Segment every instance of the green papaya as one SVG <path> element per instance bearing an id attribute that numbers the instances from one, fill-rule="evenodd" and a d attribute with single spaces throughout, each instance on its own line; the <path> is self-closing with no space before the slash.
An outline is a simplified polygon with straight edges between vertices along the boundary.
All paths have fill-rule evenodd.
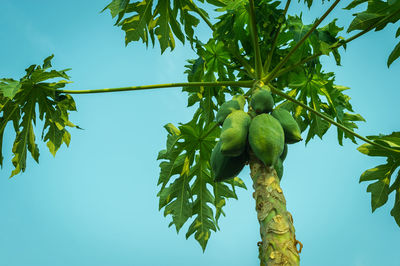
<path id="1" fill-rule="evenodd" d="M 227 101 L 221 105 L 216 115 L 216 120 L 219 125 L 222 125 L 227 116 L 233 111 L 236 110 L 242 110 L 244 107 L 245 103 L 245 99 L 243 95 L 235 95 L 231 100 Z"/>
<path id="2" fill-rule="evenodd" d="M 282 153 L 284 148 L 284 133 L 281 125 L 278 120 L 269 114 L 260 114 L 253 119 L 250 125 L 249 132 L 249 143 L 251 148 L 254 153 L 266 166 L 270 166 L 274 165 L 279 157 Z"/>
<path id="3" fill-rule="evenodd" d="M 279 179 L 280 180 L 282 179 L 283 173 L 283 162 L 279 157 L 274 165 L 274 168 L 276 172 Z"/>
<path id="4" fill-rule="evenodd" d="M 274 102 L 271 92 L 265 87 L 261 87 L 254 92 L 251 98 L 250 105 L 255 112 L 259 114 L 262 113 L 268 113 L 272 111 L 273 110 Z"/>
<path id="5" fill-rule="evenodd" d="M 228 115 L 223 124 L 221 133 L 220 137 L 221 143 L 221 152 L 226 156 L 239 156 L 245 150 L 247 139 L 248 132 L 251 121 L 250 116 L 245 112 L 241 110 L 236 110 Z"/>
<path id="6" fill-rule="evenodd" d="M 277 108 L 279 109 L 274 109 L 271 115 L 277 119 L 280 123 L 281 124 L 284 131 L 285 137 L 285 143 L 292 144 L 298 142 L 302 140 L 301 136 L 301 132 L 299 127 L 296 121 L 292 116 L 287 110 L 282 108 Z"/>
<path id="7" fill-rule="evenodd" d="M 280 160 L 281 158 L 282 162 L 284 161 L 287 155 L 288 149 L 288 145 L 285 143 L 283 151 L 281 155 L 280 156 Z"/>
<path id="8" fill-rule="evenodd" d="M 237 101 L 239 103 L 240 107 L 240 108 L 242 111 L 246 102 L 245 97 L 242 95 L 236 95 L 232 97 L 233 102 L 234 101 Z"/>
<path id="9" fill-rule="evenodd" d="M 245 150 L 241 155 L 236 157 L 232 157 L 226 156 L 221 153 L 221 140 L 215 146 L 211 154 L 210 165 L 211 163 L 212 172 L 214 173 L 215 181 L 219 182 L 231 178 L 236 177 L 244 167 L 247 160 L 247 154 Z"/>
<path id="10" fill-rule="evenodd" d="M 252 109 L 249 109 L 248 113 L 252 119 L 253 118 L 258 115 L 257 114 L 253 109 Z"/>

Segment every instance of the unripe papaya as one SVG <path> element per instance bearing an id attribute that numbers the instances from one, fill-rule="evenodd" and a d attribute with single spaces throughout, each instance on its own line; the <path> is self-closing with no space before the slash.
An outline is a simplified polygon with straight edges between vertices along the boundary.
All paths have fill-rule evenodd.
<path id="1" fill-rule="evenodd" d="M 228 115 L 223 124 L 221 133 L 220 137 L 221 143 L 221 152 L 226 156 L 238 156 L 243 153 L 246 146 L 248 132 L 251 121 L 250 116 L 245 112 L 241 110 L 237 110 Z"/>
<path id="2" fill-rule="evenodd" d="M 236 95 L 232 97 L 233 102 L 234 101 L 237 101 L 239 103 L 240 107 L 240 108 L 242 111 L 246 102 L 245 97 L 242 95 Z"/>
<path id="3" fill-rule="evenodd" d="M 288 145 L 285 143 L 283 151 L 281 155 L 280 156 L 280 160 L 281 158 L 282 162 L 284 161 L 287 155 L 288 149 Z"/>
<path id="4" fill-rule="evenodd" d="M 230 100 L 222 104 L 217 112 L 216 116 L 216 120 L 219 125 L 222 125 L 227 116 L 233 111 L 236 110 L 242 110 L 244 107 L 245 103 L 245 99 L 243 95 L 236 95 Z"/>
<path id="5" fill-rule="evenodd" d="M 279 121 L 282 126 L 285 136 L 285 143 L 292 144 L 298 142 L 302 140 L 301 136 L 301 132 L 299 127 L 296 121 L 292 116 L 286 109 L 280 108 L 275 110 L 270 114 L 274 117 Z"/>
<path id="6" fill-rule="evenodd" d="M 271 92 L 265 87 L 261 87 L 254 92 L 251 98 L 250 104 L 252 108 L 255 112 L 259 114 L 262 113 L 267 113 L 272 111 L 273 110 L 274 102 Z"/>
<path id="7" fill-rule="evenodd" d="M 276 172 L 279 179 L 280 180 L 282 179 L 283 173 L 283 162 L 279 157 L 274 165 L 274 168 Z"/>
<path id="8" fill-rule="evenodd" d="M 249 130 L 249 143 L 251 148 L 254 153 L 266 166 L 270 166 L 274 165 L 279 157 L 282 153 L 284 148 L 284 133 L 281 125 L 278 120 L 271 115 L 267 114 L 261 114 L 253 118 Z"/>
<path id="9" fill-rule="evenodd" d="M 244 167 L 247 160 L 247 155 L 245 150 L 241 155 L 236 157 L 232 157 L 226 156 L 221 153 L 221 140 L 215 146 L 211 154 L 210 165 L 211 163 L 212 172 L 214 173 L 215 181 L 219 182 L 231 178 L 236 177 Z"/>

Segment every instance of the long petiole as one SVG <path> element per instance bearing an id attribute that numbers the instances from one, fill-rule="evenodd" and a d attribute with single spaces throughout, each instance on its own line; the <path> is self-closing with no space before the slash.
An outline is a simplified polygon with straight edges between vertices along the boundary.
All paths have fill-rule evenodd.
<path id="1" fill-rule="evenodd" d="M 315 110 L 294 98 L 288 95 L 272 86 L 272 85 L 268 84 L 267 86 L 271 89 L 271 92 L 282 97 L 283 98 L 296 104 L 300 106 L 319 117 L 325 120 L 346 132 L 366 142 L 367 143 L 375 146 L 392 152 L 396 152 L 400 153 L 400 150 L 397 150 L 389 148 L 374 142 L 360 135 L 349 129 L 343 125 L 338 123 L 329 117 Z"/>
<path id="2" fill-rule="evenodd" d="M 398 11 L 393 13 L 392 15 L 381 20 L 373 24 L 366 29 L 348 38 L 343 41 L 336 44 L 331 47 L 332 50 L 337 49 L 354 40 L 382 24 L 391 19 L 392 17 L 400 12 L 400 8 Z M 277 74 L 275 78 L 281 76 L 281 75 L 293 70 L 294 69 L 324 54 L 320 53 L 317 53 L 304 59 L 299 62 L 280 70 Z"/>
<path id="3" fill-rule="evenodd" d="M 263 76 L 263 70 L 261 58 L 261 54 L 260 50 L 259 41 L 256 23 L 255 12 L 254 0 L 249 0 L 249 8 L 250 22 L 251 35 L 253 46 L 253 47 L 255 54 L 255 62 L 256 78 L 259 79 Z"/>
<path id="4" fill-rule="evenodd" d="M 264 73 L 268 73 L 273 55 L 274 54 L 277 43 L 278 38 L 283 24 L 283 23 L 284 22 L 280 23 L 274 36 L 271 49 L 267 56 L 266 60 L 263 67 Z M 286 19 L 286 14 L 288 10 L 291 0 L 287 0 L 284 10 L 283 15 Z"/>
<path id="5" fill-rule="evenodd" d="M 321 18 L 316 21 L 312 27 L 303 37 L 289 52 L 275 68 L 265 77 L 261 80 L 265 83 L 268 83 L 273 79 L 277 77 L 275 76 L 277 73 L 286 63 L 294 53 L 308 38 L 312 33 L 319 25 L 330 13 L 340 1 L 341 0 L 336 0 L 330 7 L 322 16 Z"/>
<path id="6" fill-rule="evenodd" d="M 81 94 L 102 93 L 111 92 L 134 91 L 139 90 L 156 89 L 161 88 L 184 87 L 199 87 L 197 86 L 209 87 L 236 86 L 250 88 L 252 87 L 254 82 L 252 79 L 248 81 L 230 81 L 208 82 L 188 82 L 180 83 L 158 84 L 152 85 L 134 86 L 130 87 L 112 88 L 99 89 L 89 90 L 56 90 L 60 93 L 75 94 Z"/>

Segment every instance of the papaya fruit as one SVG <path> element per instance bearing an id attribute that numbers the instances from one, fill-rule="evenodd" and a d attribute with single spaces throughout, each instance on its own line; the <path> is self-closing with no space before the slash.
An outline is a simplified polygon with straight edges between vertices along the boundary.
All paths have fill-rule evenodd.
<path id="1" fill-rule="evenodd" d="M 292 144 L 298 142 L 302 140 L 301 136 L 301 132 L 299 127 L 296 121 L 292 116 L 287 110 L 282 108 L 277 108 L 279 109 L 274 109 L 271 115 L 277 119 L 280 123 L 281 124 L 284 131 L 285 137 L 285 143 Z"/>
<path id="2" fill-rule="evenodd" d="M 284 161 L 287 155 L 288 149 L 288 145 L 285 143 L 283 151 L 281 155 L 280 156 L 280 160 L 281 158 L 282 162 Z"/>
<path id="3" fill-rule="evenodd" d="M 279 157 L 274 165 L 274 168 L 276 172 L 279 179 L 280 180 L 282 179 L 283 173 L 283 162 Z"/>
<path id="4" fill-rule="evenodd" d="M 254 92 L 251 98 L 250 105 L 254 111 L 258 114 L 263 113 L 268 113 L 272 111 L 273 110 L 274 102 L 271 92 L 265 87 L 261 87 Z"/>
<path id="5" fill-rule="evenodd" d="M 210 162 L 212 171 L 214 174 L 214 180 L 217 182 L 225 180 L 231 178 L 236 177 L 244 167 L 247 160 L 247 154 L 245 150 L 240 156 L 234 157 L 226 156 L 221 153 L 221 140 L 215 146 L 211 154 Z"/>
<path id="6" fill-rule="evenodd" d="M 227 101 L 221 105 L 216 115 L 216 120 L 219 125 L 222 125 L 227 116 L 233 111 L 236 110 L 242 110 L 244 107 L 245 103 L 245 99 L 243 95 L 235 95 L 231 100 Z"/>
<path id="7" fill-rule="evenodd" d="M 251 148 L 254 153 L 266 166 L 270 166 L 274 165 L 279 157 L 282 153 L 284 148 L 284 134 L 283 129 L 279 121 L 269 114 L 260 114 L 254 118 L 251 122 L 249 130 L 249 143 Z"/>
<path id="8" fill-rule="evenodd" d="M 247 141 L 247 137 L 249 128 L 251 122 L 251 118 L 247 113 L 241 110 L 236 110 L 228 115 L 223 124 L 221 133 L 220 137 L 221 145 L 221 152 L 226 156 L 239 156 L 245 149 Z"/>
<path id="9" fill-rule="evenodd" d="M 239 104 L 241 110 L 243 110 L 244 106 L 246 102 L 245 97 L 242 95 L 236 95 L 232 97 L 233 102 L 234 101 L 237 101 Z"/>

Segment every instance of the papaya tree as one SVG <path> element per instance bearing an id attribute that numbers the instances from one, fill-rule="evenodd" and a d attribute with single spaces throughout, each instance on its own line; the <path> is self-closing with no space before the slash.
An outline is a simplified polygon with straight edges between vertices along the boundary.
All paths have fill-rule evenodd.
<path id="1" fill-rule="evenodd" d="M 346 84 L 337 84 L 335 73 L 327 71 L 324 65 L 326 57 L 331 57 L 339 67 L 345 50 L 359 38 L 393 26 L 400 18 L 400 0 L 376 0 L 330 1 L 320 8 L 320 13 L 313 22 L 307 23 L 300 14 L 291 8 L 292 1 L 253 0 L 147 1 L 112 0 L 103 10 L 111 13 L 116 25 L 124 32 L 126 45 L 136 42 L 159 47 L 162 54 L 169 50 L 174 53 L 178 42 L 190 47 L 195 55 L 187 60 L 185 67 L 186 82 L 178 81 L 174 83 L 138 85 L 101 89 L 74 90 L 66 88 L 70 85 L 69 69 L 56 70 L 52 65 L 53 55 L 46 57 L 42 63 L 29 66 L 21 78 L 1 78 L 0 86 L 0 165 L 4 165 L 2 150 L 5 129 L 9 124 L 15 133 L 11 151 L 12 177 L 25 172 L 29 153 L 35 161 L 39 162 L 39 147 L 36 140 L 41 138 L 54 157 L 63 144 L 69 146 L 71 139 L 71 128 L 82 129 L 84 125 L 76 126 L 70 117 L 77 108 L 74 98 L 83 94 L 121 93 L 180 87 L 187 98 L 187 106 L 194 111 L 190 120 L 179 123 L 168 123 L 164 125 L 167 134 L 166 145 L 159 153 L 158 202 L 163 214 L 171 219 L 170 225 L 178 232 L 185 227 L 187 238 L 193 236 L 204 252 L 213 232 L 219 230 L 219 219 L 224 216 L 227 200 L 237 198 L 237 189 L 246 188 L 241 171 L 250 170 L 256 214 L 259 224 L 260 238 L 257 244 L 260 265 L 299 265 L 303 243 L 296 236 L 294 218 L 289 211 L 281 184 L 285 177 L 285 159 L 290 156 L 291 144 L 313 142 L 316 137 L 323 138 L 331 128 L 336 132 L 338 145 L 343 145 L 346 139 L 361 146 L 356 149 L 364 155 L 384 159 L 367 169 L 360 169 L 360 182 L 370 181 L 367 190 L 371 195 L 372 212 L 387 203 L 390 194 L 395 196 L 394 204 L 389 213 L 400 226 L 400 132 L 372 132 L 367 138 L 355 132 L 359 122 L 366 121 L 352 106 Z M 339 8 L 344 8 L 351 19 L 348 25 L 340 25 L 332 15 Z M 391 66 L 400 55 L 400 44 L 396 44 L 387 58 L 387 67 Z M 307 0 L 305 4 L 310 8 L 320 4 Z M 210 34 L 206 37 L 199 29 L 204 26 Z M 397 38 L 400 34 L 399 27 L 392 34 Z M 129 115 L 130 122 L 134 123 L 135 115 Z M 298 182 L 294 178 L 287 182 Z"/>

